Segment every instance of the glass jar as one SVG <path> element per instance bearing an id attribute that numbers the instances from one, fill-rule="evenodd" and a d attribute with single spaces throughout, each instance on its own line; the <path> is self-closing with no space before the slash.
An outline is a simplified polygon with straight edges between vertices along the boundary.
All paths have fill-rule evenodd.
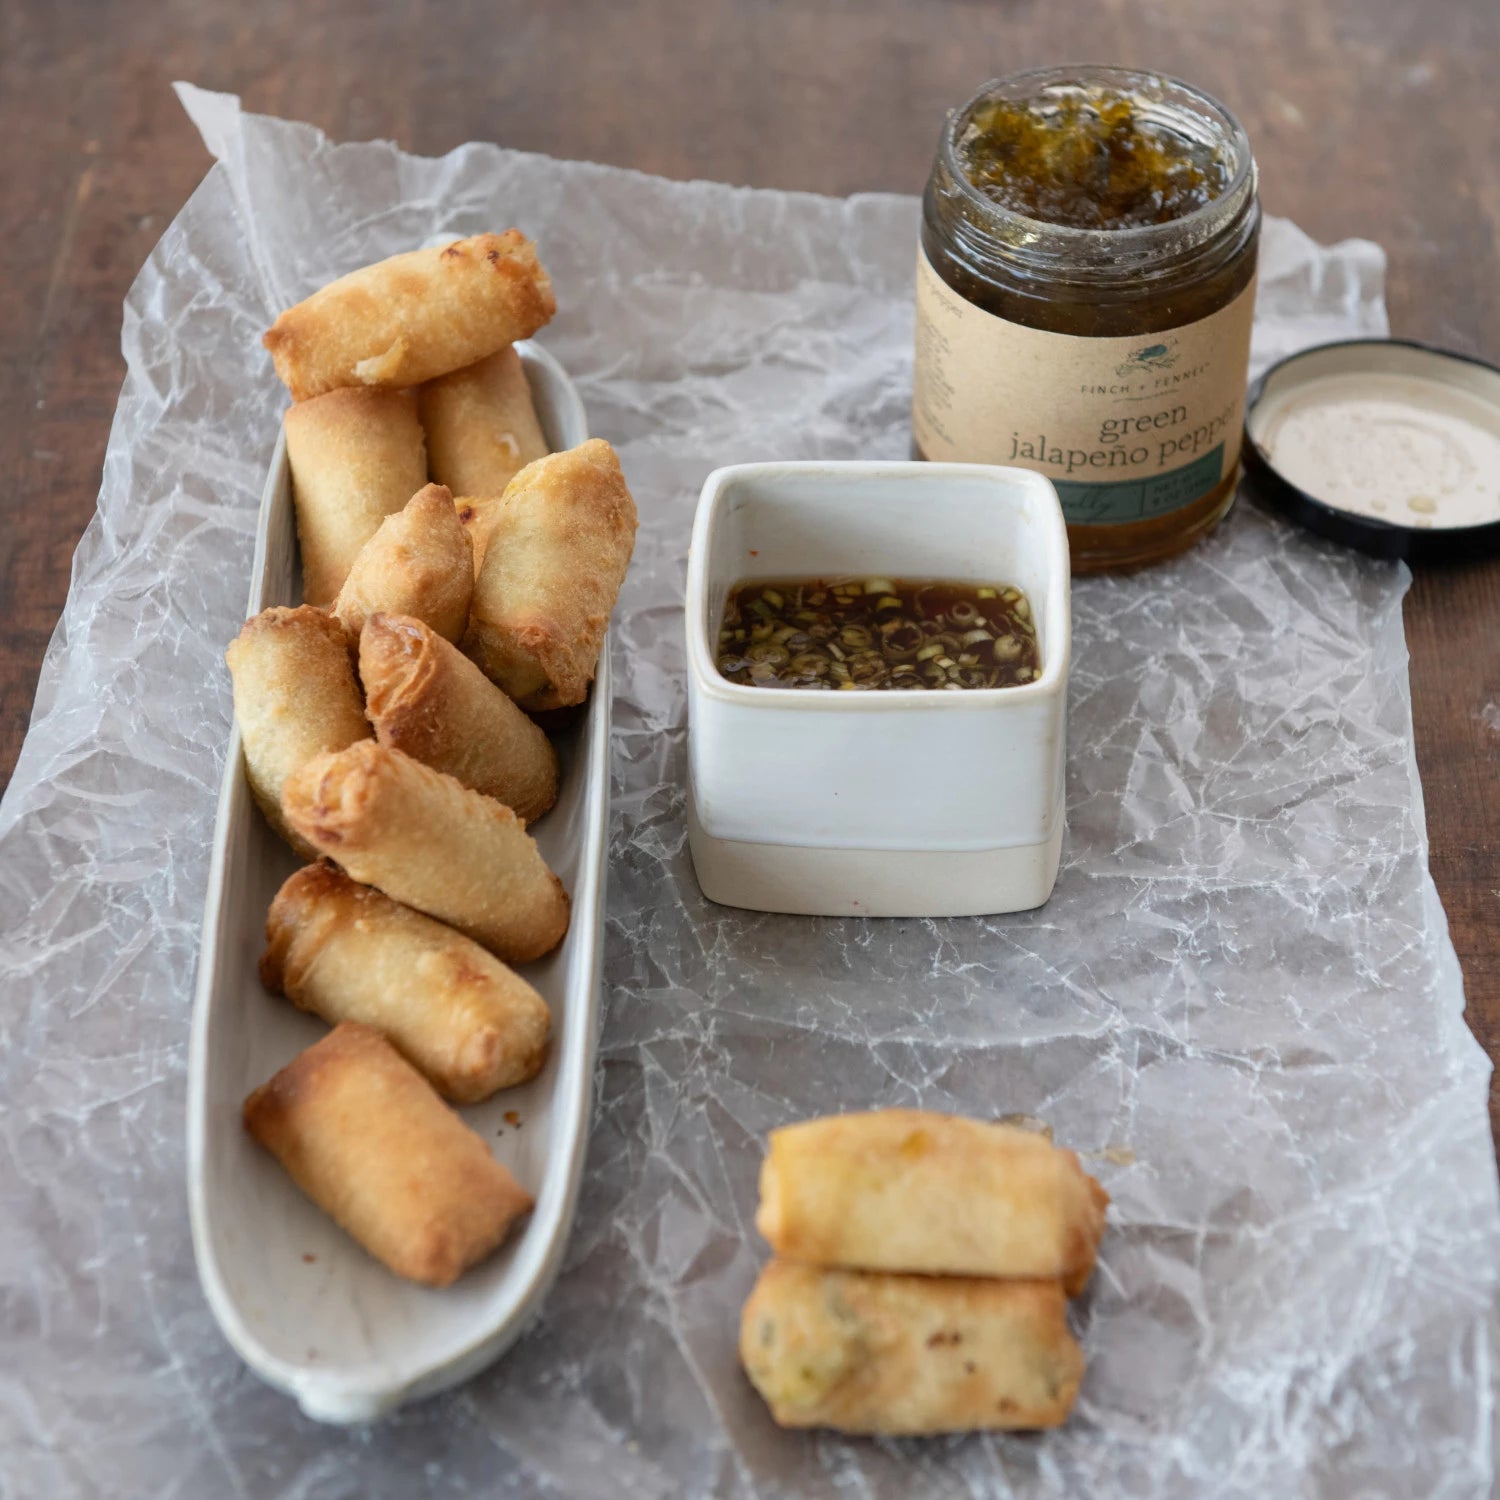
<path id="1" fill-rule="evenodd" d="M 1238 474 L 1260 221 L 1255 165 L 1244 130 L 1224 106 L 1187 84 L 1151 73 L 1091 66 L 1034 70 L 989 83 L 947 120 L 925 196 L 918 270 L 913 432 L 916 456 L 936 460 L 1022 465 L 1052 478 L 1063 504 L 1075 572 L 1132 567 L 1179 554 L 1210 531 L 1232 504 Z M 1126 111 L 1130 128 L 1212 165 L 1213 185 L 1187 204 L 1148 195 L 1166 221 L 1089 228 L 1030 216 L 975 184 L 976 117 L 1013 106 L 1052 130 L 1082 118 L 1095 129 L 1109 100 Z M 1080 205 L 1101 216 L 1090 195 L 1107 190 L 1108 171 L 1077 185 Z"/>

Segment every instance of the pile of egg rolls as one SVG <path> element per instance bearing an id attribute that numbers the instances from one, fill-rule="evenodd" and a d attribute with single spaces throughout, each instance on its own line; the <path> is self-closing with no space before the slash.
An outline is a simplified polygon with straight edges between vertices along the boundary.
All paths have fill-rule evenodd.
<path id="1" fill-rule="evenodd" d="M 894 1109 L 822 1118 L 773 1131 L 761 1174 L 757 1228 L 775 1252 L 743 1308 L 740 1335 L 740 1361 L 779 1425 L 890 1435 L 1049 1427 L 1064 1422 L 1072 1408 L 1084 1370 L 1083 1352 L 1068 1326 L 1068 1299 L 1084 1289 L 1096 1260 L 1109 1197 L 1074 1155 L 1029 1129 L 920 1111 Z"/>
<path id="2" fill-rule="evenodd" d="M 584 702 L 633 546 L 637 512 L 613 449 L 602 440 L 550 455 L 514 341 L 533 335 L 556 311 L 551 284 L 530 243 L 514 229 L 394 257 L 341 278 L 280 315 L 264 341 L 295 402 L 285 417 L 305 602 L 266 610 L 247 622 L 227 653 L 248 784 L 270 824 L 308 863 L 285 881 L 270 907 L 260 974 L 267 989 L 327 1022 L 332 1029 L 245 1100 L 244 1123 L 308 1195 L 395 1274 L 443 1287 L 500 1246 L 533 1199 L 454 1110 L 534 1078 L 545 1060 L 552 1020 L 542 995 L 514 968 L 550 953 L 569 927 L 569 897 L 528 830 L 557 800 L 558 758 L 536 715 Z"/>

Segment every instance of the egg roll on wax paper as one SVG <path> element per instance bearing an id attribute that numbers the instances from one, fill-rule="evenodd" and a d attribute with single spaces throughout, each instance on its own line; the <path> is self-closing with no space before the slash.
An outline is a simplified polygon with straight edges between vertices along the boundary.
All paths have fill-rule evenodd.
<path id="1" fill-rule="evenodd" d="M 638 515 L 614 451 L 607 442 L 596 439 L 527 465 L 506 488 L 476 584 L 464 649 L 496 683 L 528 711 L 562 708 L 582 702 L 594 675 L 603 638 L 632 553 Z"/>
<path id="2" fill-rule="evenodd" d="M 1057 1281 L 1013 1281 L 834 1270 L 773 1260 L 763 1271 L 742 1312 L 740 1359 L 778 1424 L 788 1427 L 829 1427 L 852 1433 L 912 1435 L 985 1429 L 1044 1428 L 1063 1423 L 1073 1406 L 1084 1369 L 1083 1353 L 1068 1328 L 1066 1297 Z"/>
<path id="3" fill-rule="evenodd" d="M 425 383 L 418 392 L 420 416 L 426 437 L 431 477 L 461 496 L 500 496 L 519 469 L 549 452 L 534 406 L 522 360 L 514 347 L 507 347 L 472 365 Z"/>
<path id="4" fill-rule="evenodd" d="M 417 617 L 448 640 L 459 640 L 466 629 L 474 581 L 471 541 L 455 510 L 450 492 L 441 485 L 428 484 L 415 493 L 401 510 L 385 519 L 356 557 L 331 609 L 356 644 L 368 615 L 381 611 Z"/>
<path id="5" fill-rule="evenodd" d="M 291 827 L 320 853 L 334 860 L 351 877 L 460 930 L 507 962 L 525 962 L 551 951 L 565 935 L 569 914 L 568 896 L 513 810 L 394 749 L 366 741 L 338 754 L 315 757 L 287 780 L 282 791 L 282 808 Z"/>
<path id="6" fill-rule="evenodd" d="M 427 480 L 425 447 L 414 395 L 405 391 L 341 390 L 288 409 L 284 422 L 298 532 L 305 602 L 325 607 L 334 600 L 358 553 L 386 517 L 402 509 Z"/>
<path id="7" fill-rule="evenodd" d="M 501 1245 L 515 1221 L 533 1207 L 533 1199 L 493 1157 L 487 1144 L 442 1102 L 425 1079 L 373 1028 L 345 1021 L 247 1097 L 242 1114 L 248 1131 L 279 1160 L 299 1187 L 363 1247 L 398 1275 L 435 1287 L 445 1286 Z"/>
<path id="8" fill-rule="evenodd" d="M 471 939 L 324 864 L 304 867 L 287 879 L 274 899 L 266 923 L 267 948 L 259 966 L 264 985 L 333 1025 L 349 1019 L 375 1027 L 449 1100 L 468 1105 L 535 1076 L 543 1062 L 550 1029 L 549 1008 L 534 988 Z"/>
<path id="9" fill-rule="evenodd" d="M 757 1228 L 781 1258 L 816 1264 L 920 1273 L 1061 1279 L 1073 1294 L 1085 1285 L 1095 1261 L 1109 1197 L 1070 1151 L 1056 1147 L 1042 1135 L 1013 1126 L 913 1110 L 895 1109 L 817 1119 L 773 1131 L 761 1174 Z"/>
<path id="10" fill-rule="evenodd" d="M 371 737 L 343 630 L 327 613 L 310 606 L 270 608 L 248 621 L 225 653 L 232 680 L 235 717 L 240 727 L 247 779 L 253 795 L 273 828 L 306 857 L 315 857 L 315 850 L 292 831 L 283 817 L 280 800 L 286 778 L 311 758 Z"/>
<path id="11" fill-rule="evenodd" d="M 366 710 L 379 742 L 401 751 L 507 806 L 529 823 L 547 811 L 557 799 L 558 757 L 545 733 L 464 655 L 420 621 L 403 615 L 375 614 L 367 621 L 360 639 L 359 670 L 366 694 Z"/>
<path id="12" fill-rule="evenodd" d="M 342 386 L 409 387 L 472 364 L 537 331 L 553 317 L 556 306 L 551 284 L 531 242 L 514 228 L 502 234 L 486 233 L 438 247 L 400 254 L 341 277 L 281 314 L 262 339 L 282 380 L 298 403 Z"/>

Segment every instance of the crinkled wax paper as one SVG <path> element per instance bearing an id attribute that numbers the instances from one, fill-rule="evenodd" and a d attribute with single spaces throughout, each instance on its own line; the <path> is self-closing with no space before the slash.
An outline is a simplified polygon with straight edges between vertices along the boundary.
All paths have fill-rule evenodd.
<path id="1" fill-rule="evenodd" d="M 471 145 L 432 161 L 241 113 L 233 98 L 183 90 L 216 164 L 149 259 L 124 308 L 128 368 L 99 496 L 0 825 L 0 981 L 7 1004 L 0 1125 L 0 1495 L 171 1497 L 769 1496 L 1452 1497 L 1488 1494 L 1492 1466 L 1489 1316 L 1500 1241 L 1483 1056 L 1463 1024 L 1460 975 L 1428 874 L 1400 610 L 1408 574 L 1320 543 L 1244 504 L 1210 542 L 1172 567 L 1076 586 L 1066 852 L 1055 896 L 1040 912 L 981 921 L 805 920 L 718 909 L 697 894 L 684 839 L 685 714 L 680 600 L 690 519 L 701 480 L 717 464 L 774 457 L 897 457 L 906 453 L 916 201 L 905 197 L 822 198 L 681 182 Z M 259 493 L 284 400 L 257 338 L 275 311 L 337 274 L 429 238 L 517 224 L 540 241 L 561 305 L 543 340 L 577 377 L 596 432 L 618 445 L 644 521 L 618 616 L 607 998 L 588 1171 L 564 1272 L 539 1323 L 497 1368 L 368 1431 L 322 1429 L 244 1370 L 218 1333 L 196 1284 L 183 1185 L 184 1053 L 212 820 L 231 711 L 221 652 L 242 618 Z M 1099 1275 L 1076 1316 L 1091 1361 L 1077 1412 L 1065 1431 L 894 1443 L 778 1432 L 735 1364 L 736 1315 L 764 1253 L 751 1227 L 761 1142 L 774 1125 L 836 1108 L 897 1105 L 1042 1116 L 1088 1159 L 1115 1199 Z M 1368 243 L 1322 248 L 1275 220 L 1266 225 L 1256 361 L 1318 339 L 1384 331 L 1381 253 Z"/>

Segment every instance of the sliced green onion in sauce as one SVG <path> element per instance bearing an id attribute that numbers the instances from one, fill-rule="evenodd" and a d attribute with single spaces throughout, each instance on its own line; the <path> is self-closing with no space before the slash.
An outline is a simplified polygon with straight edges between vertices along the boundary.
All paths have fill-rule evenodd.
<path id="1" fill-rule="evenodd" d="M 746 685 L 817 690 L 962 690 L 1026 685 L 1042 675 L 1031 605 L 1022 591 L 1011 585 L 870 577 L 843 579 L 766 580 L 740 583 L 730 593 L 719 632 L 717 666 L 727 680 Z"/>

